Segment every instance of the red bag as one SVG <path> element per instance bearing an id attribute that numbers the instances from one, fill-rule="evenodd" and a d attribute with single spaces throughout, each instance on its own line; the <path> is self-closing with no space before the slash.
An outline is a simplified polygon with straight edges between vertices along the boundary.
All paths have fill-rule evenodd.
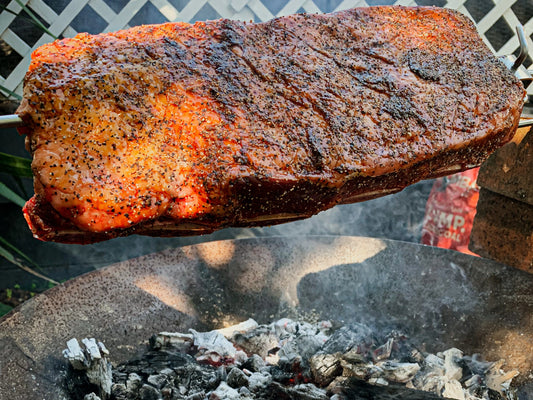
<path id="1" fill-rule="evenodd" d="M 455 250 L 468 254 L 476 255 L 468 250 L 468 245 L 479 196 L 479 188 L 476 183 L 479 168 L 475 168 L 460 173 L 436 179 L 426 205 L 426 211 L 423 223 L 421 243 L 428 245 Z"/>

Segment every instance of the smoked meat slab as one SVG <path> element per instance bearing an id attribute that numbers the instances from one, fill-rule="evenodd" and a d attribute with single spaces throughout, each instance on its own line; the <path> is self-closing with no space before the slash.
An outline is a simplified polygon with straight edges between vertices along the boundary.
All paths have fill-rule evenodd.
<path id="1" fill-rule="evenodd" d="M 430 7 L 383 6 L 353 9 L 329 14 L 297 14 L 257 24 L 226 20 L 141 26 L 101 35 L 82 34 L 42 46 L 35 51 L 25 81 L 23 100 L 17 112 L 26 124 L 20 132 L 27 135 L 27 147 L 33 157 L 35 194 L 23 210 L 34 236 L 42 240 L 70 243 L 90 243 L 130 234 L 169 236 L 204 234 L 224 227 L 263 226 L 305 218 L 338 204 L 362 201 L 402 190 L 417 181 L 449 174 L 479 165 L 490 153 L 511 139 L 516 129 L 525 95 L 521 82 L 491 53 L 468 18 L 452 10 Z"/>

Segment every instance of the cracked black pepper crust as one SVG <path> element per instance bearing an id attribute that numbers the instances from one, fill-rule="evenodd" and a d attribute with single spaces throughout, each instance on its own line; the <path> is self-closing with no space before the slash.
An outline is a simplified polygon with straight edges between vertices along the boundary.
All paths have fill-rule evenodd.
<path id="1" fill-rule="evenodd" d="M 474 167 L 514 135 L 525 95 L 521 83 L 491 54 L 468 19 L 455 11 L 430 7 L 385 6 L 361 8 L 323 15 L 299 14 L 257 24 L 226 20 L 142 26 L 100 36 L 83 34 L 46 45 L 35 51 L 25 82 L 23 102 L 17 113 L 25 120 L 28 150 L 32 153 L 36 194 L 25 207 L 25 215 L 35 235 L 40 239 L 74 243 L 88 243 L 133 233 L 156 235 L 186 235 L 206 233 L 227 226 L 259 226 L 304 218 L 340 203 L 361 201 L 398 191 L 417 181 Z"/>

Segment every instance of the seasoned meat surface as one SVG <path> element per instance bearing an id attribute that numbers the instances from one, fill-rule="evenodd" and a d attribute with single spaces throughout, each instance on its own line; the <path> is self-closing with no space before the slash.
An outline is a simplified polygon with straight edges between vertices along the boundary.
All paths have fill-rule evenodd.
<path id="1" fill-rule="evenodd" d="M 478 165 L 493 151 L 511 138 L 517 126 L 525 92 L 520 82 L 493 56 L 467 18 L 451 10 L 428 7 L 365 7 L 324 15 L 299 14 L 256 24 L 226 20 L 141 26 L 117 32 L 97 35 L 82 34 L 39 47 L 34 53 L 24 86 L 24 98 L 17 112 L 26 123 L 27 146 L 33 157 L 35 195 L 23 211 L 36 238 L 71 243 L 88 243 L 133 233 L 156 235 L 185 235 L 207 233 L 223 227 L 268 225 L 307 217 L 338 204 L 360 201 L 398 191 L 419 180 L 444 175 Z"/>

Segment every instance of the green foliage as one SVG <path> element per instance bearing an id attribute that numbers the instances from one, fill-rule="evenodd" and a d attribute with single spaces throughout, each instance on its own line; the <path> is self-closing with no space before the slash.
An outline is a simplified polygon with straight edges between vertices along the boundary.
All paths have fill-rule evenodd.
<path id="1" fill-rule="evenodd" d="M 20 178 L 29 178 L 33 177 L 31 167 L 31 160 L 27 158 L 12 155 L 0 152 L 0 172 L 7 173 Z"/>
<path id="2" fill-rule="evenodd" d="M 25 203 L 25 200 L 12 190 L 4 184 L 5 183 L 0 182 L 0 195 L 2 196 L 21 207 L 23 207 Z"/>
<path id="3" fill-rule="evenodd" d="M 30 21 L 34 24 L 44 32 L 51 36 L 52 38 L 57 39 L 57 36 L 56 36 L 46 28 L 36 15 L 21 1 L 19 0 L 15 0 L 30 17 Z M 12 11 L 7 9 L 8 8 L 3 8 L 7 11 L 13 12 Z"/>
<path id="4" fill-rule="evenodd" d="M 10 311 L 11 311 L 13 307 L 10 306 L 2 303 L 0 303 L 0 317 L 6 314 Z"/>
<path id="5" fill-rule="evenodd" d="M 31 160 L 25 158 L 3 153 L 0 153 L 0 173 L 10 174 L 18 186 L 20 194 L 0 181 L 0 195 L 19 206 L 23 207 L 28 196 L 25 192 L 22 182 L 22 178 L 32 178 Z M 37 264 L 34 262 L 23 252 L 0 236 L 0 256 L 22 269 L 48 282 L 50 287 L 59 283 L 27 266 L 26 263 L 30 263 L 33 267 L 38 268 Z M 5 5 L 0 5 L 0 10 L 4 11 L 25 19 L 33 24 L 54 39 L 59 39 L 53 34 L 52 34 L 31 9 L 26 6 L 25 2 L 19 0 L 15 0 L 18 5 L 24 12 L 16 12 L 10 9 Z M 20 96 L 9 89 L 0 85 L 0 96 L 10 97 L 21 101 L 21 96 Z M 0 316 L 9 310 L 0 308 Z M 0 306 L 6 306 L 1 303 Z"/>
<path id="6" fill-rule="evenodd" d="M 34 262 L 26 255 L 20 250 L 5 240 L 4 238 L 0 237 L 0 256 L 3 257 L 10 262 L 20 268 L 29 273 L 54 285 L 58 285 L 58 282 L 38 272 L 34 269 L 27 266 L 17 257 L 17 255 L 21 257 L 25 260 L 37 267 L 37 264 Z"/>
<path id="7" fill-rule="evenodd" d="M 22 99 L 21 96 L 10 90 L 1 85 L 0 86 L 0 91 L 7 95 L 7 97 L 11 97 L 15 99 L 20 100 Z"/>

